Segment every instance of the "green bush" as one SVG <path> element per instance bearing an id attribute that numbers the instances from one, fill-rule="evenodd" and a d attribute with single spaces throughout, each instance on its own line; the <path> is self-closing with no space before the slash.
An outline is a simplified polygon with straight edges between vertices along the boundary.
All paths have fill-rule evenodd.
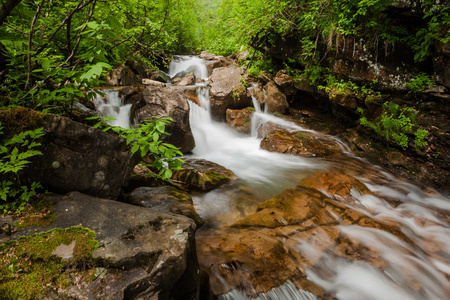
<path id="1" fill-rule="evenodd" d="M 419 127 L 417 123 L 416 111 L 413 108 L 409 107 L 400 108 L 398 104 L 388 101 L 383 104 L 383 111 L 380 117 L 373 121 L 368 120 L 366 116 L 360 117 L 360 125 L 371 128 L 376 134 L 385 139 L 388 144 L 392 143 L 404 149 L 408 148 L 409 139 L 409 135 L 415 134 L 414 143 L 417 149 L 421 149 L 427 145 L 428 133 L 425 129 Z M 359 113 L 364 113 L 362 109 L 358 109 Z"/>
<path id="2" fill-rule="evenodd" d="M 424 91 L 427 87 L 433 84 L 433 80 L 426 74 L 425 73 L 421 73 L 418 75 L 413 79 L 407 83 L 408 88 L 413 92 L 416 93 Z"/>

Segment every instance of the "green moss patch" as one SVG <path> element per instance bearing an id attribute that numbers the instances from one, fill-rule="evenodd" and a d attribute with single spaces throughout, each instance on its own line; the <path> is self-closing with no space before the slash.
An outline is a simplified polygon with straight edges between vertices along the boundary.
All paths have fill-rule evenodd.
<path id="1" fill-rule="evenodd" d="M 44 127 L 51 119 L 53 115 L 41 113 L 31 109 L 23 107 L 8 108 L 10 109 L 0 108 L 0 120 L 1 124 L 5 127 L 5 133 L 12 136 L 13 135 L 24 131 L 38 129 L 36 128 Z"/>
<path id="2" fill-rule="evenodd" d="M 95 239 L 95 233 L 87 228 L 79 227 L 72 227 L 65 229 L 56 229 L 26 237 L 21 237 L 16 241 L 12 241 L 0 245 L 0 290 L 3 297 L 15 299 L 41 299 L 48 295 L 56 294 L 59 289 L 66 289 L 70 284 L 74 282 L 74 276 L 81 276 L 86 280 L 90 279 L 89 270 L 89 266 L 93 266 L 93 260 L 92 255 L 94 250 L 98 247 L 98 243 Z M 74 241 L 74 246 L 71 259 L 65 260 L 52 254 L 59 246 L 73 244 Z"/>
<path id="3" fill-rule="evenodd" d="M 44 200 L 40 202 L 33 206 L 29 206 L 22 211 L 19 217 L 19 220 L 15 222 L 15 227 L 18 229 L 30 227 L 44 227 L 49 225 L 55 221 L 56 217 L 56 213 L 52 210 L 52 206 L 49 202 Z"/>

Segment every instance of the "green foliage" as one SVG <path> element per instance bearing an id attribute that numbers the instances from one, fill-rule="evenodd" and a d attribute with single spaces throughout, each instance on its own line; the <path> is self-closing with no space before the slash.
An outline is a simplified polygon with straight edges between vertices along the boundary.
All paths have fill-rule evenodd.
<path id="1" fill-rule="evenodd" d="M 178 158 L 174 158 L 178 155 L 184 155 L 174 146 L 167 143 L 163 143 L 160 139 L 162 135 L 166 135 L 168 134 L 165 130 L 166 125 L 172 121 L 170 118 L 161 118 L 153 117 L 147 119 L 145 123 L 137 125 L 136 127 L 127 129 L 119 127 L 111 127 L 103 122 L 99 122 L 93 126 L 97 128 L 102 126 L 104 131 L 113 130 L 126 140 L 127 144 L 131 146 L 132 155 L 136 154 L 143 158 L 149 156 L 152 160 L 151 164 L 145 161 L 140 162 L 146 166 L 157 171 L 156 177 L 165 180 L 169 180 L 172 175 L 172 170 L 176 170 L 181 169 L 182 160 Z M 112 120 L 115 118 L 106 117 L 106 121 Z M 92 117 L 88 119 L 96 119 L 99 117 Z"/>
<path id="2" fill-rule="evenodd" d="M 1 123 L 0 124 L 0 138 L 2 142 L 0 146 L 0 174 L 3 174 L 2 178 L 7 178 L 0 181 L 0 199 L 8 203 L 0 205 L 0 209 L 7 213 L 11 211 L 18 212 L 22 211 L 31 199 L 37 195 L 37 190 L 42 187 L 38 182 L 34 182 L 29 186 L 20 184 L 20 171 L 24 169 L 30 163 L 29 159 L 34 156 L 43 154 L 39 151 L 35 149 L 42 145 L 34 140 L 44 135 L 43 128 L 25 131 L 15 135 L 11 138 L 7 138 L 3 135 Z"/>
<path id="3" fill-rule="evenodd" d="M 376 134 L 385 139 L 388 144 L 392 143 L 404 149 L 408 148 L 409 136 L 414 133 L 416 137 L 414 143 L 417 149 L 421 149 L 427 145 L 428 133 L 425 129 L 421 128 L 417 125 L 417 113 L 413 108 L 409 107 L 400 108 L 398 104 L 388 101 L 383 104 L 383 111 L 381 116 L 374 121 L 369 121 L 365 115 L 360 118 L 360 125 L 371 128 Z M 363 114 L 363 110 L 360 107 L 357 111 Z"/>
<path id="4" fill-rule="evenodd" d="M 139 59 L 152 68 L 163 52 L 169 54 L 179 51 L 188 51 L 195 48 L 196 20 L 194 10 L 196 0 L 178 0 L 176 6 L 169 0 L 117 0 L 110 2 L 92 0 L 48 1 L 39 1 L 21 1 L 0 28 L 0 50 L 7 61 L 6 70 L 0 70 L 0 100 L 2 106 L 18 105 L 58 112 L 70 108 L 73 102 L 85 96 L 83 92 L 101 85 L 103 76 L 117 62 L 123 62 L 128 59 Z"/>
<path id="5" fill-rule="evenodd" d="M 85 268 L 93 265 L 92 258 L 93 251 L 98 247 L 98 243 L 95 239 L 95 232 L 82 227 L 73 227 L 65 229 L 54 229 L 50 231 L 33 235 L 28 237 L 21 237 L 18 241 L 13 241 L 0 245 L 0 288 L 3 297 L 14 299 L 43 299 L 56 292 L 60 289 L 64 289 L 74 282 L 75 276 L 79 276 L 78 280 L 90 281 L 87 270 L 74 270 L 72 278 L 67 268 L 74 268 L 78 265 L 83 265 Z M 75 241 L 74 252 L 73 250 L 74 257 L 72 261 L 68 262 L 52 254 L 52 253 L 58 246 L 70 244 Z"/>
<path id="6" fill-rule="evenodd" d="M 407 84 L 408 88 L 413 92 L 416 93 L 424 91 L 427 87 L 433 84 L 433 80 L 426 74 L 425 73 L 421 73 L 409 82 Z"/>

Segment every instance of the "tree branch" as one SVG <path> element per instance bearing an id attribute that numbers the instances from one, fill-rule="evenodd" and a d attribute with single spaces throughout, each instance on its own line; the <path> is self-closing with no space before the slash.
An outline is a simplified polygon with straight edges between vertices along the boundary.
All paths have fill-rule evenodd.
<path id="1" fill-rule="evenodd" d="M 23 0 L 6 0 L 6 1 L 0 8 L 0 27 L 6 19 L 14 8 Z"/>

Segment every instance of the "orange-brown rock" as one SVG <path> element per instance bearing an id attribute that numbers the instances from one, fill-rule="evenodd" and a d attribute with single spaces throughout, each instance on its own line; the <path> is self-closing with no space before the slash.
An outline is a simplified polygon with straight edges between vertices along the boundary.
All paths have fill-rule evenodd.
<path id="1" fill-rule="evenodd" d="M 342 153 L 342 146 L 333 139 L 321 134 L 310 132 L 298 132 L 292 133 L 282 129 L 276 130 L 268 134 L 261 142 L 261 148 L 269 151 L 308 157 L 324 157 L 336 155 Z"/>
<path id="2" fill-rule="evenodd" d="M 227 109 L 226 114 L 226 118 L 228 125 L 232 126 L 233 127 L 240 132 L 249 134 L 250 132 L 251 134 L 251 122 L 252 114 L 253 114 L 255 110 L 254 109 L 249 107 L 241 110 L 235 110 Z"/>

